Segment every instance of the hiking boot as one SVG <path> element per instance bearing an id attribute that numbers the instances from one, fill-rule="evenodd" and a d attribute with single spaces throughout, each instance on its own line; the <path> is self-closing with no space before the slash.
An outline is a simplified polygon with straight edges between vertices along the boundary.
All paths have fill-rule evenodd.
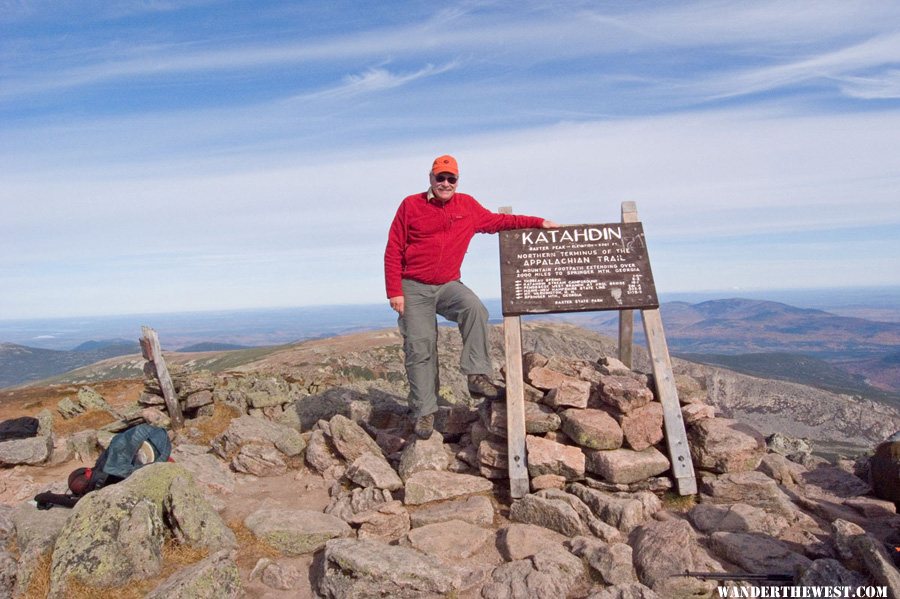
<path id="1" fill-rule="evenodd" d="M 471 374 L 467 376 L 468 382 L 468 391 L 472 397 L 481 397 L 487 399 L 494 400 L 499 397 L 499 388 L 493 384 L 487 375 L 483 374 Z"/>
<path id="2" fill-rule="evenodd" d="M 433 413 L 428 415 L 420 417 L 415 421 L 414 430 L 415 434 L 421 439 L 426 440 L 430 438 L 434 430 L 434 423 L 435 417 Z"/>

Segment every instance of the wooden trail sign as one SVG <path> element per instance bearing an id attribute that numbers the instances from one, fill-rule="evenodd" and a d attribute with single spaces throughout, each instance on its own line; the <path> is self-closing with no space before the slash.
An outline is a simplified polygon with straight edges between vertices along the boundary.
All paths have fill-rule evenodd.
<path id="1" fill-rule="evenodd" d="M 173 430 L 179 430 L 183 425 L 184 420 L 178 398 L 164 359 L 156 331 L 147 326 L 142 326 L 142 337 L 140 341 L 143 357 L 147 360 L 150 373 L 158 380 L 167 408 Z"/>
<path id="2" fill-rule="evenodd" d="M 632 309 L 640 309 L 659 398 L 663 406 L 665 435 L 673 474 L 679 495 L 692 495 L 698 491 L 661 318 L 642 226 L 633 202 L 623 202 L 621 223 L 564 226 L 551 230 L 535 229 L 500 232 L 501 294 L 504 318 L 507 396 L 507 421 L 510 491 L 513 498 L 522 497 L 530 491 L 525 440 L 521 315 L 583 311 L 616 310 L 620 311 L 619 354 L 630 368 L 633 328 Z M 511 213 L 511 207 L 503 207 L 500 213 Z"/>

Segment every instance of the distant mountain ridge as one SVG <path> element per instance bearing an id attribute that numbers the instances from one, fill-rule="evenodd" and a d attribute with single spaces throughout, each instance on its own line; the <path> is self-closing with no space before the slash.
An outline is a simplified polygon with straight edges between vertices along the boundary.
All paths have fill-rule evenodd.
<path id="1" fill-rule="evenodd" d="M 116 342 L 88 342 L 73 350 L 67 351 L 40 349 L 8 343 L 0 343 L 0 388 L 12 386 L 49 377 L 110 358 L 129 354 L 140 353 L 139 343 L 116 340 Z"/>

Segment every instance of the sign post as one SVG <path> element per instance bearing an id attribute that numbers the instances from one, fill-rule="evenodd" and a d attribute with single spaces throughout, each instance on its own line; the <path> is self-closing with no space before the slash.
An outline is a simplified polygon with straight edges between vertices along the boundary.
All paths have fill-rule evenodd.
<path id="1" fill-rule="evenodd" d="M 666 437 L 673 472 L 679 493 L 685 495 L 696 494 L 696 482 L 664 333 L 643 230 L 633 201 L 622 204 L 622 223 L 573 225 L 552 229 L 531 229 L 500 232 L 501 292 L 506 346 L 508 451 L 511 495 L 519 498 L 529 491 L 524 428 L 524 394 L 521 347 L 521 315 L 585 311 L 616 310 L 620 312 L 620 356 L 627 358 L 626 364 L 630 367 L 633 323 L 631 310 L 640 309 L 652 362 L 658 395 L 663 406 Z"/>

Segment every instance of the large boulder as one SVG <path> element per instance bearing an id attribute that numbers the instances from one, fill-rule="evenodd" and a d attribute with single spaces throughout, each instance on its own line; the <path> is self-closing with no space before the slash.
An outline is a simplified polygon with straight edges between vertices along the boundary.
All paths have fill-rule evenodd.
<path id="1" fill-rule="evenodd" d="M 400 489 L 403 482 L 381 453 L 377 455 L 368 452 L 363 454 L 354 461 L 347 470 L 346 474 L 349 479 L 362 487 L 374 487 L 391 491 Z"/>
<path id="2" fill-rule="evenodd" d="M 199 491 L 186 470 L 175 463 L 158 463 L 141 468 L 124 481 L 91 493 L 78 502 L 56 541 L 51 564 L 51 597 L 62 597 L 68 595 L 68 585 L 73 579 L 90 586 L 102 588 L 120 586 L 134 579 L 146 579 L 159 574 L 162 563 L 161 551 L 168 523 L 173 523 L 175 537 L 194 548 L 228 548 L 236 545 L 235 537 Z"/>
<path id="3" fill-rule="evenodd" d="M 306 443 L 298 431 L 290 427 L 264 419 L 246 415 L 232 420 L 225 432 L 214 439 L 212 443 L 213 451 L 223 459 L 230 460 L 245 444 L 272 445 L 286 456 L 291 457 L 301 455 L 306 447 Z"/>
<path id="4" fill-rule="evenodd" d="M 661 521 L 650 521 L 637 528 L 631 536 L 631 544 L 633 551 L 634 561 L 639 581 L 663 597 L 688 597 L 709 596 L 717 586 L 714 581 L 702 581 L 695 578 L 676 576 L 688 571 L 723 571 L 721 565 L 708 555 L 699 542 L 696 534 L 689 524 L 683 520 L 673 519 Z"/>
<path id="5" fill-rule="evenodd" d="M 588 577 L 582 561 L 561 547 L 548 547 L 529 558 L 505 563 L 494 569 L 490 581 L 483 586 L 482 593 L 483 599 L 496 599 L 542 597 L 567 597 L 580 583 L 587 584 Z"/>
<path id="6" fill-rule="evenodd" d="M 876 496 L 889 501 L 900 502 L 900 440 L 889 440 L 879 445 L 869 460 L 869 475 L 873 490 Z"/>
<path id="7" fill-rule="evenodd" d="M 648 387 L 630 376 L 614 375 L 602 375 L 599 380 L 597 397 L 602 403 L 613 407 L 621 413 L 628 413 L 650 403 L 653 399 L 653 393 Z"/>
<path id="8" fill-rule="evenodd" d="M 710 538 L 710 545 L 713 551 L 723 559 L 739 566 L 746 571 L 754 574 L 777 573 L 794 574 L 809 567 L 812 562 L 806 557 L 793 551 L 783 542 L 761 534 L 719 531 L 712 534 Z"/>
<path id="9" fill-rule="evenodd" d="M 720 418 L 698 420 L 689 428 L 688 433 L 691 455 L 695 465 L 699 468 L 718 473 L 750 471 L 758 467 L 766 450 L 765 439 L 760 433 L 748 425 L 732 420 Z"/>
<path id="10" fill-rule="evenodd" d="M 507 527 L 500 530 L 498 536 L 497 546 L 504 558 L 511 561 L 527 558 L 549 547 L 562 547 L 568 538 L 560 533 L 542 526 L 531 524 L 513 522 Z"/>
<path id="11" fill-rule="evenodd" d="M 323 597 L 337 599 L 365 599 L 371 597 L 389 597 L 401 599 L 446 596 L 458 593 L 462 584 L 461 577 L 457 571 L 438 558 L 423 553 L 412 548 L 384 544 L 373 540 L 333 539 L 326 543 L 319 576 L 318 591 Z"/>
<path id="12" fill-rule="evenodd" d="M 363 454 L 367 452 L 377 455 L 383 455 L 381 449 L 372 437 L 360 426 L 356 422 L 338 413 L 329 422 L 330 437 L 334 446 L 347 462 L 351 463 Z"/>
<path id="13" fill-rule="evenodd" d="M 549 498 L 531 494 L 513 502 L 509 514 L 510 521 L 537 525 L 553 530 L 569 537 L 588 534 L 588 529 L 574 508 L 567 502 L 557 498 Z"/>
<path id="14" fill-rule="evenodd" d="M 475 495 L 469 497 L 449 500 L 445 502 L 426 505 L 410 514 L 411 525 L 413 528 L 453 520 L 459 520 L 482 527 L 489 527 L 493 524 L 494 516 L 494 509 L 490 498 L 483 495 Z"/>
<path id="15" fill-rule="evenodd" d="M 53 448 L 53 435 L 46 435 L 20 439 L 16 439 L 0 442 L 0 466 L 31 465 L 37 465 L 46 462 L 50 456 Z"/>
<path id="16" fill-rule="evenodd" d="M 479 551 L 494 534 L 493 531 L 459 520 L 452 520 L 422 526 L 411 530 L 406 537 L 409 544 L 418 550 L 424 553 L 448 560 L 460 560 L 468 558 Z"/>
<path id="17" fill-rule="evenodd" d="M 406 445 L 401 455 L 398 471 L 401 479 L 406 480 L 414 473 L 427 470 L 447 470 L 449 463 L 449 457 L 444 448 L 442 435 L 435 430 L 427 440 L 416 439 Z"/>

